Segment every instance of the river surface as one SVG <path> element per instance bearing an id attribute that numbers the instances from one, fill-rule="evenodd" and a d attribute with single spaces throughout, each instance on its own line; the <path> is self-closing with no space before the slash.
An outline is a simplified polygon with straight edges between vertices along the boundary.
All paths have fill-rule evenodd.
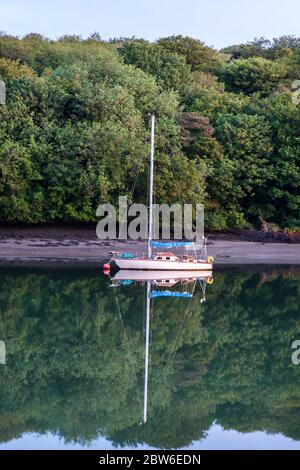
<path id="1" fill-rule="evenodd" d="M 300 449 L 300 356 L 291 344 L 300 338 L 300 268 L 274 266 L 243 268 L 231 267 L 215 270 L 212 281 L 192 279 L 170 283 L 151 282 L 151 291 L 176 293 L 171 296 L 159 296 L 151 299 L 150 319 L 147 421 L 144 423 L 145 391 L 146 283 L 129 280 L 113 281 L 99 269 L 67 268 L 0 268 L 0 449 L 107 449 L 118 448 L 141 449 Z"/>

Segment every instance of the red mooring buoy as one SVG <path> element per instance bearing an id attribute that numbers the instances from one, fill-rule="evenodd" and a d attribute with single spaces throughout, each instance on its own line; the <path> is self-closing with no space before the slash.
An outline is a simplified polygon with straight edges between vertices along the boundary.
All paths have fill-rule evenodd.
<path id="1" fill-rule="evenodd" d="M 107 263 L 103 265 L 103 271 L 104 273 L 108 273 L 110 270 L 110 264 Z"/>

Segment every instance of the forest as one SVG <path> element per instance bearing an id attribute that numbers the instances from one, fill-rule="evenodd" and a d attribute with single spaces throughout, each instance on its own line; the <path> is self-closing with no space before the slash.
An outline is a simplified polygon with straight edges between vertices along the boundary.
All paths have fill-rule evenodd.
<path id="1" fill-rule="evenodd" d="M 0 338 L 6 342 L 6 366 L 0 365 L 0 443 L 20 437 L 25 433 L 55 434 L 67 442 L 87 445 L 102 436 L 117 446 L 135 446 L 143 444 L 166 449 L 181 448 L 204 438 L 215 421 L 225 429 L 234 429 L 240 432 L 264 431 L 273 434 L 280 433 L 296 440 L 300 440 L 300 369 L 291 362 L 291 344 L 300 334 L 299 308 L 299 271 L 286 268 L 259 271 L 239 268 L 216 272 L 214 284 L 206 288 L 206 303 L 201 303 L 202 292 L 198 284 L 192 302 L 187 309 L 187 299 L 173 298 L 155 299 L 151 311 L 151 326 L 148 421 L 146 426 L 140 425 L 143 416 L 145 295 L 147 288 L 133 285 L 111 289 L 101 278 L 97 270 L 3 268 L 0 272 Z"/>
<path id="2" fill-rule="evenodd" d="M 96 221 L 96 207 L 103 202 L 116 203 L 118 196 L 127 194 L 136 202 L 146 202 L 149 143 L 149 114 L 154 112 L 157 118 L 156 137 L 156 171 L 155 194 L 157 203 L 205 203 L 205 226 L 211 230 L 221 230 L 249 228 L 260 229 L 264 220 L 277 230 L 298 231 L 300 226 L 300 174 L 299 170 L 300 156 L 299 134 L 300 120 L 298 93 L 300 74 L 300 38 L 286 36 L 271 40 L 261 38 L 245 44 L 233 45 L 218 51 L 199 40 L 182 36 L 165 37 L 153 42 L 135 38 L 117 38 L 105 42 L 97 32 L 86 39 L 73 35 L 51 40 L 33 32 L 22 38 L 0 33 L 0 79 L 6 84 L 6 104 L 0 104 L 0 215 L 2 224 L 86 223 Z M 138 179 L 134 195 L 131 190 L 134 179 Z"/>

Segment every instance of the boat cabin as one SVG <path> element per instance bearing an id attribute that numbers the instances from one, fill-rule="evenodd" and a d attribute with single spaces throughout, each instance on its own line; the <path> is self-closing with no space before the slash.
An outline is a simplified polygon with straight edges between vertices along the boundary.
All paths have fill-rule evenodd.
<path id="1" fill-rule="evenodd" d="M 197 261 L 194 256 L 187 255 L 183 255 L 182 257 L 182 261 L 187 262 L 188 262 L 192 263 L 197 262 Z"/>
<path id="2" fill-rule="evenodd" d="M 166 252 L 160 252 L 162 253 L 157 253 L 154 258 L 155 260 L 166 261 L 180 261 L 179 258 L 172 253 Z"/>
<path id="3" fill-rule="evenodd" d="M 158 281 L 156 280 L 155 279 L 154 284 L 159 287 L 163 287 L 167 285 L 170 286 L 174 286 L 177 282 L 178 284 L 178 279 L 163 279 Z"/>

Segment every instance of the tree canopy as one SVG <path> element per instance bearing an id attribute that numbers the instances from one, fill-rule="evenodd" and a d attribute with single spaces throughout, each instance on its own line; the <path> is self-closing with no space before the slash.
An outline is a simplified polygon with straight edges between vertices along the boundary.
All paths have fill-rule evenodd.
<path id="1" fill-rule="evenodd" d="M 137 202 L 146 202 L 149 141 L 148 113 L 155 113 L 157 117 L 156 156 L 156 202 L 174 202 L 205 203 L 207 228 L 219 230 L 243 227 L 259 227 L 262 218 L 283 228 L 297 230 L 299 226 L 299 106 L 292 98 L 292 85 L 300 76 L 299 38 L 287 36 L 270 41 L 263 38 L 217 51 L 198 40 L 182 36 L 165 37 L 153 42 L 132 38 L 117 38 L 106 43 L 97 32 L 86 39 L 67 35 L 53 41 L 35 33 L 19 38 L 0 33 L 0 79 L 6 83 L 6 105 L 0 105 L 0 214 L 2 223 L 89 222 L 96 220 L 96 208 L 102 202 L 115 202 L 119 195 L 129 194 L 137 171 L 141 174 L 134 197 Z"/>

